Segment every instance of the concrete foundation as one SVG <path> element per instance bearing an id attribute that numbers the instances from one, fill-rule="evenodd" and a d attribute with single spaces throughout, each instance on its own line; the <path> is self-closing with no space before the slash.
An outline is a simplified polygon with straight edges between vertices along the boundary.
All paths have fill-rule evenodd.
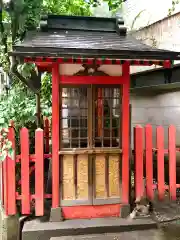
<path id="1" fill-rule="evenodd" d="M 157 223 L 147 218 L 133 220 L 131 221 L 126 219 L 118 218 L 112 218 L 90 219 L 85 219 L 67 220 L 60 222 L 42 222 L 40 217 L 39 219 L 35 219 L 27 222 L 25 222 L 22 232 L 22 240 L 48 240 L 54 237 L 73 236 L 90 234 L 90 235 L 94 234 L 98 234 L 113 233 L 129 231 L 138 230 L 146 230 L 154 228 L 157 228 Z"/>
<path id="2" fill-rule="evenodd" d="M 12 216 L 6 216 L 2 207 L 0 205 L 0 240 L 17 240 L 19 236 L 19 226 L 20 228 L 19 221 L 19 217 L 18 215 Z"/>

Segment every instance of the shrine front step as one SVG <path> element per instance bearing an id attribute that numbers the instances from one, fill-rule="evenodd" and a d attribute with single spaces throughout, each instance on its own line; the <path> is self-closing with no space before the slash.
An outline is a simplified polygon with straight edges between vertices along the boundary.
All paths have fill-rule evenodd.
<path id="1" fill-rule="evenodd" d="M 130 221 L 126 219 L 116 218 L 99 218 L 94 219 L 85 219 L 67 220 L 60 222 L 42 222 L 41 219 L 36 219 L 25 222 L 22 231 L 22 240 L 61 240 L 66 239 L 65 236 L 69 237 L 73 236 L 84 235 L 91 235 L 91 239 L 93 234 L 97 234 L 116 233 L 133 231 L 140 230 L 145 230 L 154 229 L 158 228 L 157 223 L 148 218 L 138 219 Z M 69 239 L 79 239 L 77 238 L 66 238 Z M 55 237 L 59 237 L 56 239 L 51 239 Z"/>
<path id="2" fill-rule="evenodd" d="M 149 240 L 156 239 L 159 235 L 160 233 L 154 230 L 143 230 L 139 231 L 127 232 L 115 233 L 97 234 L 83 235 L 71 236 L 53 237 L 49 240 L 123 240 L 121 239 L 127 240 L 125 239 L 132 240 L 136 239 L 141 240 L 145 240 L 143 239 Z"/>

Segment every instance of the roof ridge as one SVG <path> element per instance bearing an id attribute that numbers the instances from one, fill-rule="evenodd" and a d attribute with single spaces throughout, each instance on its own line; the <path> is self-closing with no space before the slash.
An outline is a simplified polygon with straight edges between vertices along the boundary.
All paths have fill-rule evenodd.
<path id="1" fill-rule="evenodd" d="M 110 32 L 116 32 L 121 36 L 126 36 L 127 32 L 127 28 L 124 26 L 124 22 L 123 18 L 118 16 L 114 18 L 91 17 L 77 16 L 54 15 L 53 15 L 42 15 L 40 21 L 40 30 L 45 32 L 49 30 L 74 30 L 89 31 Z"/>

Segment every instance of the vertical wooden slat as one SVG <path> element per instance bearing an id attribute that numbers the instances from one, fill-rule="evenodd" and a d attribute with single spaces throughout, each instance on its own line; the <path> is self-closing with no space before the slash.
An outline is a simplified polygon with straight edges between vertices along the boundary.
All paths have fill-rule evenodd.
<path id="1" fill-rule="evenodd" d="M 3 187 L 4 193 L 3 191 L 4 206 L 4 210 L 6 215 L 8 215 L 8 197 L 9 199 L 8 192 L 8 171 L 7 166 L 8 168 L 7 163 L 7 157 L 2 164 L 3 178 Z"/>
<path id="2" fill-rule="evenodd" d="M 168 130 L 168 141 L 169 159 L 169 184 L 170 196 L 171 200 L 175 201 L 176 199 L 176 142 L 176 131 L 175 126 L 171 125 Z"/>
<path id="3" fill-rule="evenodd" d="M 146 125 L 145 130 L 145 150 L 146 170 L 146 185 L 147 195 L 152 201 L 153 197 L 153 164 L 153 156 L 152 151 L 153 147 L 152 136 L 152 126 L 150 125 Z"/>
<path id="4" fill-rule="evenodd" d="M 78 175 L 77 170 L 78 172 L 77 167 L 77 157 L 79 156 L 75 155 L 73 157 L 73 163 L 74 167 L 73 165 L 74 173 L 74 182 L 75 194 L 75 198 L 76 200 L 78 196 L 77 189 L 77 177 Z"/>
<path id="5" fill-rule="evenodd" d="M 21 202 L 22 210 L 22 214 L 29 214 L 30 212 L 30 187 L 29 182 L 30 184 L 29 177 L 30 173 L 29 172 L 29 136 L 28 129 L 26 128 L 22 128 L 20 134 L 21 155 L 21 195 L 22 197 Z"/>
<path id="6" fill-rule="evenodd" d="M 135 184 L 136 198 L 139 197 L 143 196 L 144 192 L 143 174 L 143 128 L 140 126 L 136 126 L 134 129 L 134 141 L 135 159 Z"/>
<path id="7" fill-rule="evenodd" d="M 64 155 L 63 158 L 62 163 L 63 161 L 63 182 L 62 180 L 63 186 L 63 194 L 62 199 L 65 200 L 74 200 L 76 199 L 75 192 L 75 171 L 74 166 L 75 168 L 74 161 L 74 156 L 72 155 Z"/>
<path id="8" fill-rule="evenodd" d="M 113 197 L 120 197 L 121 190 L 120 179 L 120 159 L 119 155 L 109 155 L 109 164 L 108 171 L 109 185 L 108 183 L 109 188 L 109 192 L 108 197 L 112 198 Z"/>
<path id="9" fill-rule="evenodd" d="M 12 215 L 16 214 L 16 188 L 15 171 L 15 165 L 16 163 L 15 158 L 16 160 L 15 153 L 15 132 L 13 127 L 11 127 L 9 128 L 8 137 L 9 141 L 13 142 L 12 143 L 12 147 L 14 152 L 13 151 L 13 155 L 12 159 L 9 157 L 7 157 L 7 171 L 8 187 L 7 191 L 8 199 L 8 215 Z"/>
<path id="10" fill-rule="evenodd" d="M 44 214 L 44 155 L 43 136 L 43 130 L 41 129 L 37 129 L 35 135 L 35 157 L 36 155 L 35 164 L 35 212 L 36 216 L 43 216 Z"/>
<path id="11" fill-rule="evenodd" d="M 49 153 L 49 139 L 50 141 L 49 137 L 50 139 L 50 134 L 49 133 L 50 129 L 48 128 L 50 128 L 49 124 L 49 120 L 47 117 L 44 121 L 44 130 L 45 144 L 45 153 Z"/>
<path id="12" fill-rule="evenodd" d="M 122 89 L 122 136 L 122 201 L 124 204 L 128 204 L 129 202 L 129 98 L 130 78 L 130 66 L 128 62 L 127 62 L 122 65 L 122 68 L 124 81 Z"/>
<path id="13" fill-rule="evenodd" d="M 58 63 L 54 63 L 52 69 L 52 208 L 56 208 L 59 206 L 60 202 L 60 198 L 59 181 L 60 177 L 59 160 L 59 156 L 58 151 L 59 153 L 60 139 L 60 133 L 59 129 L 60 123 L 60 117 L 59 119 L 61 109 L 59 95 L 59 65 Z M 62 94 L 61 97 L 62 99 Z"/>
<path id="14" fill-rule="evenodd" d="M 110 186 L 109 181 L 109 154 L 106 154 L 105 157 L 105 184 L 107 196 L 108 199 L 109 196 L 109 184 Z"/>
<path id="15" fill-rule="evenodd" d="M 84 155 L 86 154 L 82 155 L 78 155 L 77 158 L 77 199 L 87 199 L 88 201 L 89 194 L 88 183 L 89 179 L 88 172 L 88 155 Z M 92 172 L 91 173 L 92 175 Z"/>
<path id="16" fill-rule="evenodd" d="M 95 181 L 94 166 L 94 158 L 93 153 L 92 155 L 88 155 L 88 177 L 87 175 L 88 181 L 88 202 L 89 200 L 90 204 L 93 204 L 93 199 L 95 195 L 95 183 L 94 179 Z"/>
<path id="17" fill-rule="evenodd" d="M 1 200 L 3 207 L 4 205 L 4 190 L 3 175 L 3 164 L 4 163 L 0 162 L 0 202 Z"/>
<path id="18" fill-rule="evenodd" d="M 164 198 L 165 187 L 164 184 L 165 184 L 164 181 L 165 180 L 164 177 L 164 130 L 162 126 L 158 126 L 156 130 L 156 135 L 157 153 L 157 161 L 158 181 L 158 194 L 159 200 L 163 200 Z"/>
<path id="19" fill-rule="evenodd" d="M 95 187 L 95 196 L 96 198 L 100 198 L 102 199 L 107 197 L 106 187 L 105 176 L 105 164 L 106 162 L 105 155 L 103 154 L 99 155 L 96 155 L 95 160 L 95 184 L 96 182 Z"/>

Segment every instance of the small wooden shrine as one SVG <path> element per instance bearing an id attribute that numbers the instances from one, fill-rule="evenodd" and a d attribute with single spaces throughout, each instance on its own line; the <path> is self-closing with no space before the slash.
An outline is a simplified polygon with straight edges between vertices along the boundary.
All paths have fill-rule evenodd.
<path id="1" fill-rule="evenodd" d="M 155 49 L 140 42 L 127 33 L 123 18 L 107 18 L 64 16 L 54 16 L 50 15 L 42 18 L 39 31 L 28 34 L 24 41 L 14 46 L 14 50 L 10 53 L 19 59 L 23 58 L 25 62 L 34 62 L 40 68 L 47 71 L 52 71 L 52 186 L 52 210 L 51 214 L 52 220 L 79 218 L 92 218 L 116 216 L 123 216 L 125 211 L 129 212 L 129 194 L 130 124 L 130 106 L 129 102 L 130 66 L 140 66 L 159 65 L 165 68 L 171 68 L 172 61 L 179 58 L 179 53 L 166 50 Z"/>

